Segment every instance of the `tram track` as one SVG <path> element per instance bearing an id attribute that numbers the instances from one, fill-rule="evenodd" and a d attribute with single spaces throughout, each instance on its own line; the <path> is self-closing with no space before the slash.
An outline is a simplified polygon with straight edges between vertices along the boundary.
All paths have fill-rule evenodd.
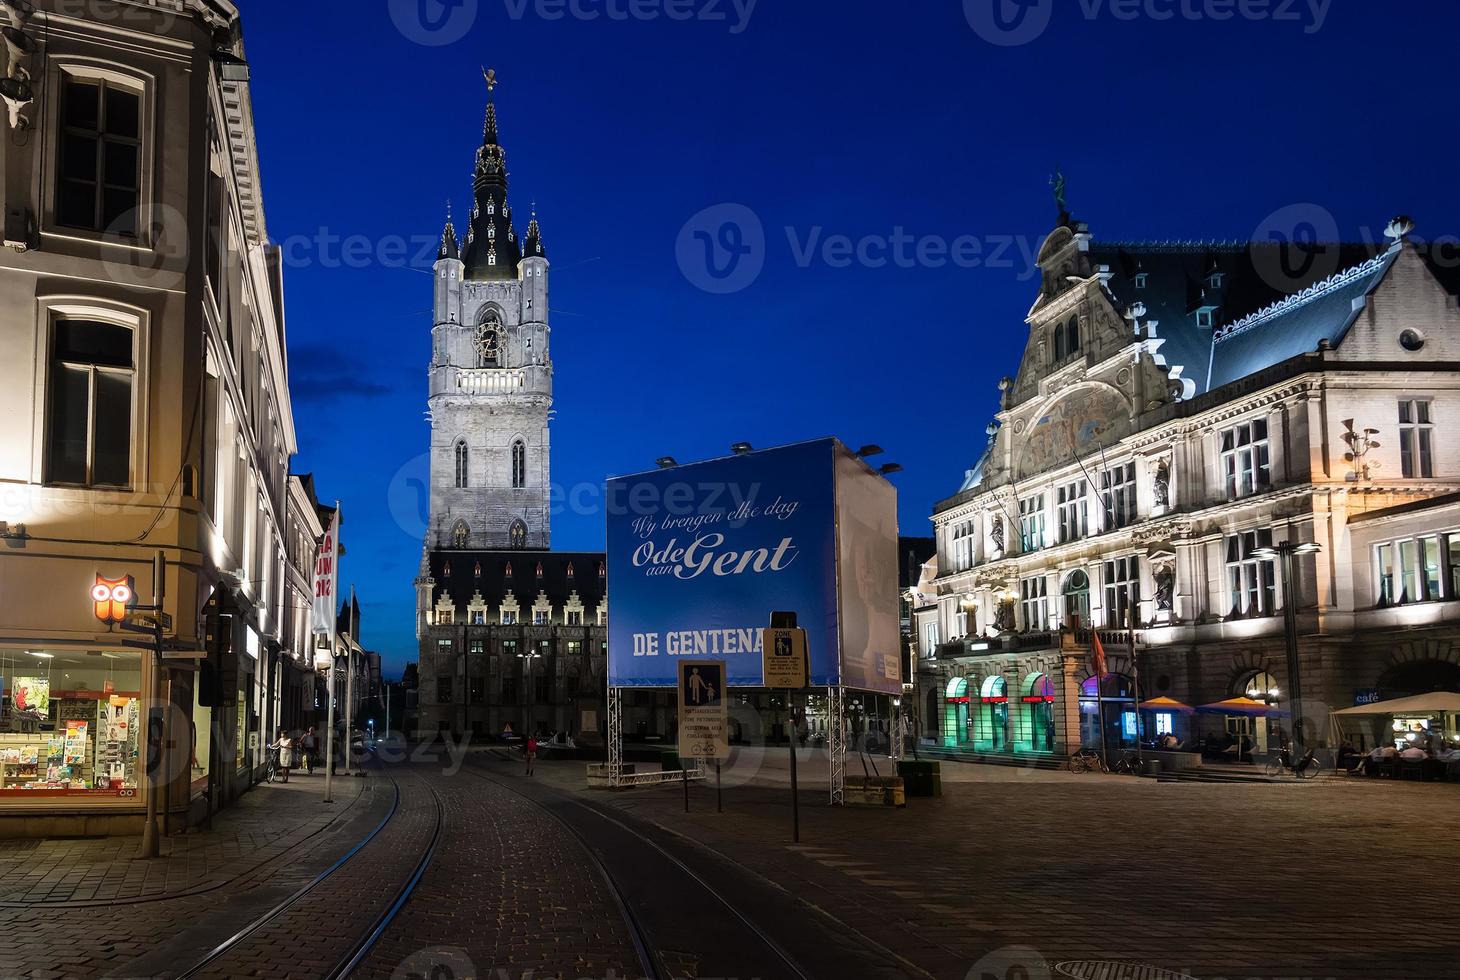
<path id="1" fill-rule="evenodd" d="M 602 877 L 624 921 L 640 959 L 643 976 L 655 980 L 671 980 L 682 975 L 671 968 L 666 959 L 670 936 L 656 937 L 656 931 L 670 932 L 671 918 L 679 929 L 672 945 L 687 951 L 695 949 L 695 944 L 684 941 L 686 931 L 692 932 L 707 916 L 691 914 L 684 893 L 678 893 L 672 902 L 665 903 L 662 893 L 657 904 L 642 901 L 609 866 L 609 855 L 623 861 L 625 852 L 606 847 L 605 832 L 625 836 L 651 852 L 682 881 L 688 881 L 695 892 L 711 901 L 703 904 L 720 911 L 717 923 L 734 923 L 742 942 L 727 941 L 723 936 L 714 948 L 736 950 L 738 956 L 747 954 L 742 940 L 749 938 L 762 952 L 756 969 L 744 975 L 809 979 L 813 976 L 787 950 L 686 863 L 627 824 L 567 796 L 554 793 L 555 801 L 596 817 L 601 823 L 597 834 L 591 834 L 534 795 L 522 791 L 511 782 L 469 764 L 461 770 L 513 794 L 545 813 L 577 840 Z M 638 876 L 649 874 L 646 865 L 637 866 Z M 737 975 L 732 971 L 720 975 Z"/>
<path id="2" fill-rule="evenodd" d="M 385 848 L 387 857 L 397 842 L 389 840 L 388 828 L 411 815 L 402 813 L 401 781 L 381 767 L 393 784 L 394 796 L 392 807 L 379 824 L 340 858 L 291 893 L 267 909 L 173 976 L 179 979 L 206 976 L 238 976 L 250 962 L 249 947 L 256 942 L 267 942 L 270 928 L 283 925 L 291 915 L 318 916 L 321 904 L 307 902 L 326 881 L 337 880 L 340 871 L 360 867 L 355 861 L 367 851 L 375 852 Z M 402 883 L 367 924 L 317 975 L 328 980 L 349 976 L 368 954 L 407 902 L 434 859 L 445 829 L 445 807 L 436 789 L 423 780 L 434 810 L 427 841 L 403 877 Z M 345 908 L 355 906 L 354 896 L 341 902 Z M 408 836 L 414 828 L 406 827 L 402 832 Z M 372 862 L 372 869 L 379 867 L 380 862 Z M 365 876 L 373 877 L 374 869 Z"/>

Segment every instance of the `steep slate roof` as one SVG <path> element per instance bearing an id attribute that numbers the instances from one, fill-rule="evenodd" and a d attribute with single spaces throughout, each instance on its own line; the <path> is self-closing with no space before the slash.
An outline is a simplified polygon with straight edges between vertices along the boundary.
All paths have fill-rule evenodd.
<path id="1" fill-rule="evenodd" d="M 1292 357 L 1315 350 L 1322 340 L 1336 348 L 1361 311 L 1368 296 L 1384 277 L 1399 253 L 1397 249 L 1354 267 L 1220 331 L 1214 347 L 1209 388 L 1217 388 Z"/>
<path id="2" fill-rule="evenodd" d="M 1300 351 L 1276 355 L 1291 344 L 1251 341 L 1239 345 L 1220 372 L 1216 365 L 1224 363 L 1211 329 L 1197 326 L 1197 309 L 1214 306 L 1217 332 L 1376 256 L 1383 249 L 1367 244 L 1320 244 L 1300 249 L 1281 244 L 1232 242 L 1228 243 L 1091 243 L 1089 257 L 1092 268 L 1109 267 L 1108 289 L 1122 312 L 1139 302 L 1147 309 L 1142 322 L 1155 321 L 1154 336 L 1162 342 L 1158 352 L 1175 376 L 1193 383 L 1185 397 L 1193 397 Z M 1340 326 L 1333 320 L 1304 322 L 1303 328 L 1314 342 L 1303 350 L 1315 348 L 1319 331 L 1334 339 L 1352 322 L 1350 317 Z M 1257 350 L 1266 348 L 1273 360 L 1258 364 Z M 1212 272 L 1220 273 L 1221 285 L 1214 288 L 1207 283 Z M 1336 312 L 1332 304 L 1323 307 L 1330 317 Z M 1145 288 L 1139 288 L 1138 277 L 1145 274 Z"/>
<path id="3" fill-rule="evenodd" d="M 515 596 L 521 609 L 529 610 L 544 590 L 553 607 L 562 607 L 574 590 L 585 607 L 596 608 L 604 601 L 606 582 L 600 571 L 605 568 L 605 554 L 520 551 L 477 551 L 435 550 L 428 555 L 429 571 L 438 588 L 431 602 L 439 601 L 443 589 L 458 609 L 464 609 L 478 592 L 489 606 L 499 605 L 509 592 Z M 509 581 L 506 573 L 509 564 L 513 573 Z M 537 569 L 541 564 L 542 576 L 538 578 Z M 568 576 L 569 565 L 574 573 Z"/>

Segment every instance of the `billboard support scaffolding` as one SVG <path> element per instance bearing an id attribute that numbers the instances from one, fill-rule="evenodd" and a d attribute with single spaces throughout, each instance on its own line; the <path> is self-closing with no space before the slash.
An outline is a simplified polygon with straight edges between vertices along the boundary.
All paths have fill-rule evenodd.
<path id="1" fill-rule="evenodd" d="M 827 741 L 830 759 L 830 806 L 845 806 L 845 789 L 846 733 L 844 717 L 844 689 L 838 685 L 827 688 Z"/>
<path id="2" fill-rule="evenodd" d="M 622 711 L 622 689 L 617 687 L 609 687 L 607 702 L 609 785 L 616 789 L 622 787 L 623 755 Z"/>

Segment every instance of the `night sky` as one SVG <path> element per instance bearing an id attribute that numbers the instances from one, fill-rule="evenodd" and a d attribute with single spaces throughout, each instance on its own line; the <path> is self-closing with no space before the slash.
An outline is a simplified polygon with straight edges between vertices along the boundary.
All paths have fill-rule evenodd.
<path id="1" fill-rule="evenodd" d="M 412 584 L 421 551 L 432 262 L 448 199 L 465 215 L 486 96 L 480 65 L 498 70 L 497 104 L 519 231 L 535 199 L 550 259 L 556 408 L 552 477 L 580 501 L 554 516 L 553 543 L 559 549 L 601 550 L 605 531 L 592 489 L 610 475 L 641 471 L 667 453 L 684 462 L 720 455 L 739 439 L 764 447 L 827 435 L 884 446 L 898 464 L 903 534 L 929 534 L 931 505 L 954 492 L 984 446 L 1001 376 L 1016 372 L 1036 283 L 1032 256 L 1057 219 L 1048 177 L 1062 168 L 1072 211 L 1102 240 L 1244 239 L 1333 227 L 1346 238 L 1379 237 L 1390 216 L 1413 214 L 1421 240 L 1460 233 L 1460 203 L 1454 192 L 1453 45 L 1460 19 L 1456 4 L 1186 0 L 1007 0 L 1009 33 L 998 34 L 988 0 L 761 0 L 743 20 L 744 0 L 453 0 L 380 0 L 351 4 L 242 1 L 270 237 L 285 247 L 290 370 L 300 447 L 295 472 L 314 472 L 321 499 L 344 501 L 342 589 L 359 588 L 366 646 L 382 651 L 389 676 L 415 657 Z"/>

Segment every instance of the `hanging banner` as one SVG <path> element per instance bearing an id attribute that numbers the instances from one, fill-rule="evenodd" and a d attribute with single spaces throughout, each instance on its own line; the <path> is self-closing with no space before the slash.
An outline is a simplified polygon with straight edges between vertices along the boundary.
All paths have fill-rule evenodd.
<path id="1" fill-rule="evenodd" d="M 335 640 L 337 599 L 337 585 L 338 535 L 340 520 L 340 511 L 337 505 L 316 556 L 314 575 L 313 632 L 317 634 L 327 634 L 329 641 L 329 649 L 333 649 Z"/>

